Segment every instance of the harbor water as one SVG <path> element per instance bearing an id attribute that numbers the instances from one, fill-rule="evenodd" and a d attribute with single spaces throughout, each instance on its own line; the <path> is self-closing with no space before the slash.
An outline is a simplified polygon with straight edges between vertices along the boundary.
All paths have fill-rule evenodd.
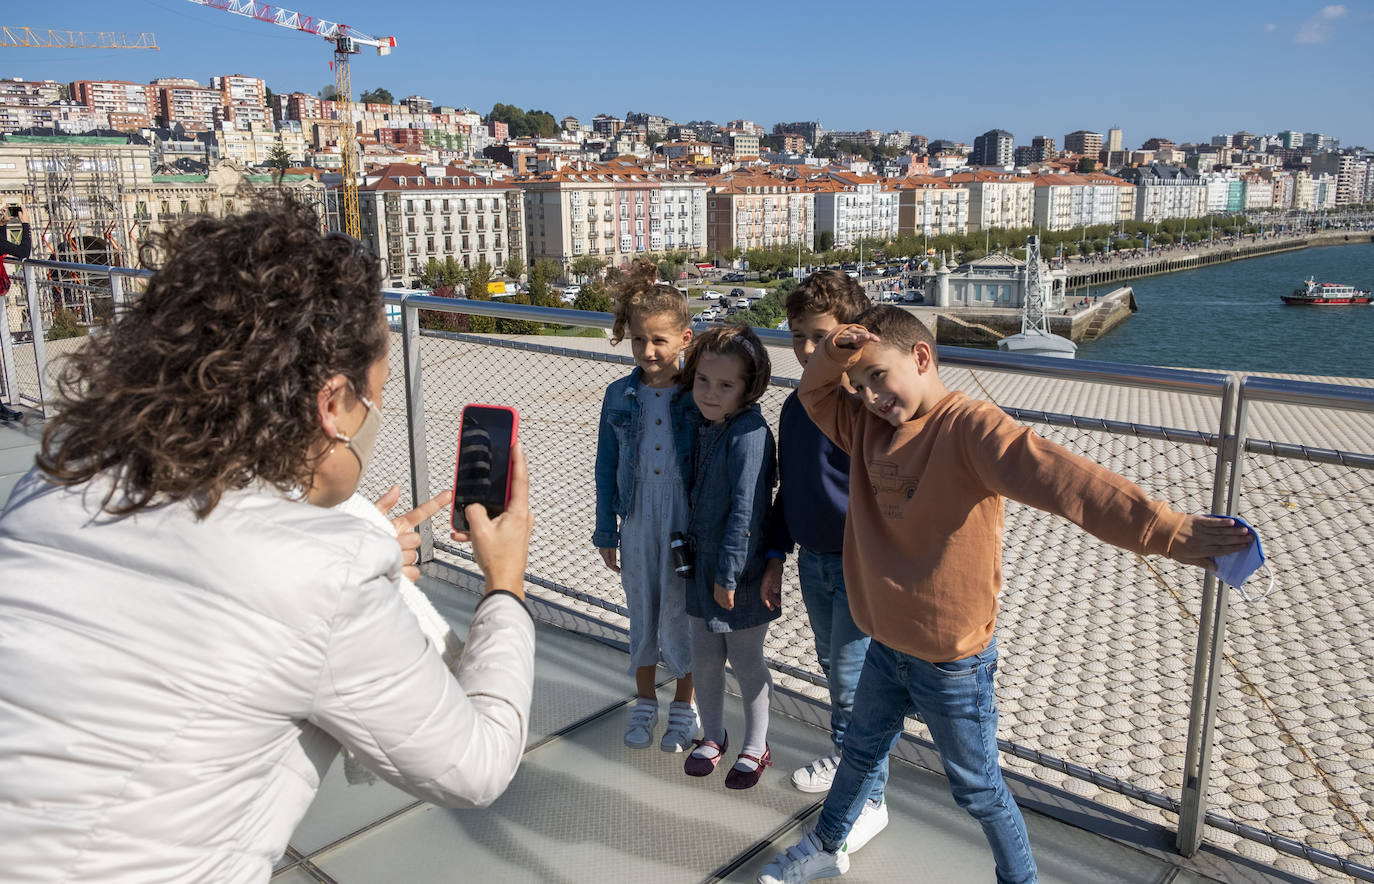
<path id="1" fill-rule="evenodd" d="M 1361 289 L 1374 289 L 1374 242 L 1306 249 L 1132 281 L 1139 312 L 1103 338 L 1080 343 L 1077 358 L 1159 366 L 1346 377 L 1374 378 L 1374 305 L 1328 306 L 1288 306 L 1280 300 L 1312 276 L 1316 281 L 1349 284 Z"/>

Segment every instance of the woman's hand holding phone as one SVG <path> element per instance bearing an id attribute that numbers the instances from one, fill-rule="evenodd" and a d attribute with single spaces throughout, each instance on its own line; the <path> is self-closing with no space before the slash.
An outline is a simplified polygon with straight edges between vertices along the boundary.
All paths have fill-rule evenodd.
<path id="1" fill-rule="evenodd" d="M 534 518 L 529 509 L 529 483 L 523 443 L 517 443 L 511 455 L 510 497 L 507 509 L 494 519 L 488 517 L 485 507 L 479 503 L 468 504 L 464 512 L 469 528 L 465 532 L 453 531 L 450 536 L 455 541 L 472 543 L 474 557 L 485 578 L 486 591 L 501 589 L 524 598 L 524 576 Z"/>

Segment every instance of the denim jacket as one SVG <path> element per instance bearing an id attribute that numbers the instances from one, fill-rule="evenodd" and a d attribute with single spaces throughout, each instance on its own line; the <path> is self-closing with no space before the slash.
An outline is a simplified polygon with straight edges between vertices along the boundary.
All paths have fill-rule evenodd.
<path id="1" fill-rule="evenodd" d="M 756 405 L 720 423 L 702 425 L 697 431 L 692 482 L 689 487 L 689 535 L 695 554 L 695 577 L 687 595 L 687 614 L 705 619 L 710 632 L 724 632 L 758 626 L 778 617 L 780 609 L 770 610 L 762 604 L 761 589 L 765 547 L 762 524 L 769 509 L 771 490 L 776 480 L 775 441 L 760 408 Z M 735 592 L 734 609 L 726 610 L 714 602 L 714 584 Z"/>
<path id="2" fill-rule="evenodd" d="M 600 549 L 618 548 L 620 539 L 620 521 L 627 517 L 634 498 L 639 440 L 642 433 L 642 410 L 638 395 L 642 382 L 642 370 L 637 366 L 628 376 L 612 383 L 606 391 L 601 411 L 594 473 L 596 498 L 593 545 Z M 690 487 L 692 440 L 695 428 L 703 421 L 690 393 L 679 391 L 673 398 L 670 409 L 679 472 L 684 488 Z"/>

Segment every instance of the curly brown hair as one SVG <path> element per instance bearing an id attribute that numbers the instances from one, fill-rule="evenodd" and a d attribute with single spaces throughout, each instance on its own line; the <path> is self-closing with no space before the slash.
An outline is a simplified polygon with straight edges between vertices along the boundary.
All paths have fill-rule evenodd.
<path id="1" fill-rule="evenodd" d="M 358 393 L 369 395 L 367 369 L 387 353 L 379 261 L 343 233 L 322 234 L 315 211 L 284 196 L 259 200 L 248 212 L 228 218 L 198 217 L 155 238 L 141 251 L 141 261 L 156 272 L 145 293 L 104 333 L 68 358 L 57 384 L 63 405 L 45 429 L 37 465 L 56 484 L 73 486 L 107 472 L 112 481 L 101 504 L 104 511 L 118 516 L 172 502 L 189 501 L 198 519 L 209 515 L 225 493 L 261 480 L 285 492 L 308 484 L 317 459 L 311 450 L 322 434 L 316 415 L 318 394 L 334 374 L 343 374 Z"/>
<path id="2" fill-rule="evenodd" d="M 698 363 L 704 354 L 731 355 L 739 357 L 745 366 L 744 390 L 740 406 L 747 407 L 758 401 L 766 391 L 771 379 L 771 362 L 768 352 L 752 328 L 741 323 L 714 327 L 695 337 L 688 348 L 683 367 L 675 378 L 683 391 L 692 391 Z"/>
<path id="3" fill-rule="evenodd" d="M 632 314 L 653 315 L 669 314 L 676 322 L 679 330 L 687 329 L 691 323 L 691 316 L 686 297 L 677 288 L 658 282 L 659 271 L 655 265 L 643 259 L 636 259 L 628 270 L 624 271 L 613 286 L 611 293 L 614 321 L 611 338 L 611 344 L 618 344 L 623 338 Z"/>
<path id="4" fill-rule="evenodd" d="M 810 274 L 788 295 L 785 305 L 786 312 L 789 322 L 794 322 L 806 314 L 832 314 L 841 325 L 855 322 L 858 315 L 871 306 L 871 302 L 859 284 L 845 273 L 837 270 L 819 270 Z"/>

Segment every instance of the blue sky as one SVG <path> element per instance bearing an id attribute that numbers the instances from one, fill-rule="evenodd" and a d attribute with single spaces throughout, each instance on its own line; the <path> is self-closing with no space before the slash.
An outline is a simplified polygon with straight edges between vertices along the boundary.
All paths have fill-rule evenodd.
<path id="1" fill-rule="evenodd" d="M 582 6 L 548 0 L 483 4 L 290 1 L 292 9 L 398 39 L 391 56 L 360 55 L 353 64 L 354 91 L 383 85 L 398 97 L 413 93 L 485 113 L 497 101 L 588 119 L 598 112 L 654 111 L 679 120 L 748 118 L 762 124 L 819 118 L 829 129 L 896 129 L 965 141 L 990 128 L 1007 128 L 1021 145 L 1040 133 L 1061 140 L 1068 131 L 1121 126 L 1130 148 L 1155 135 L 1184 143 L 1224 132 L 1322 131 L 1343 142 L 1374 147 L 1374 5 L 1365 0 L 1340 4 L 1259 0 L 1247 4 L 1160 1 L 1127 9 L 1112 3 L 1065 2 L 1033 10 L 1025 2 L 840 4 L 813 1 Z M 0 75 L 37 79 L 195 77 L 239 73 L 262 76 L 275 91 L 317 91 L 331 80 L 328 45 L 319 38 L 177 0 L 53 0 L 6 13 L 3 24 L 79 30 L 153 31 L 162 49 L 156 52 L 5 49 Z"/>

